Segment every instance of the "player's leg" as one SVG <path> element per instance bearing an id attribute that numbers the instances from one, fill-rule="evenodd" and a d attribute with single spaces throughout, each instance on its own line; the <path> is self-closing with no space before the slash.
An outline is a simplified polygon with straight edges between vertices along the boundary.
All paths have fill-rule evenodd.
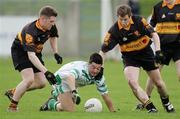
<path id="1" fill-rule="evenodd" d="M 169 96 L 168 96 L 166 87 L 164 82 L 161 77 L 159 69 L 154 69 L 156 70 L 152 70 L 147 72 L 150 78 L 154 83 L 157 88 L 158 92 L 160 95 L 162 103 L 167 112 L 174 112 L 174 109 L 172 105 L 169 100 Z"/>
<path id="2" fill-rule="evenodd" d="M 58 107 L 58 110 L 61 110 L 71 112 L 75 111 L 75 105 L 72 99 L 72 93 L 70 92 L 66 92 L 62 94 L 61 94 L 57 97 L 59 97 L 59 102 L 61 102 L 61 108 L 59 109 Z"/>
<path id="3" fill-rule="evenodd" d="M 152 80 L 148 77 L 146 84 L 145 90 L 149 98 L 151 97 L 151 94 L 154 88 L 154 85 L 153 80 Z M 142 103 L 138 103 L 136 107 L 136 109 L 140 109 L 140 110 L 144 108 L 143 104 Z M 159 68 L 160 72 L 162 70 L 163 66 L 164 65 L 160 65 Z"/>
<path id="4" fill-rule="evenodd" d="M 38 72 L 34 74 L 34 80 L 32 84 L 27 90 L 27 91 L 31 91 L 31 90 L 44 88 L 46 84 L 46 79 L 43 73 L 42 72 Z"/>
<path id="5" fill-rule="evenodd" d="M 154 85 L 153 81 L 149 79 L 149 76 L 146 83 L 146 87 L 145 90 L 149 98 L 150 98 L 150 96 L 152 92 L 153 88 L 154 90 Z M 144 105 L 140 102 L 138 102 L 136 106 L 136 109 L 139 110 L 143 110 L 144 109 Z"/>
<path id="6" fill-rule="evenodd" d="M 21 64 L 23 66 L 19 66 L 20 68 L 19 67 L 20 72 L 23 68 L 24 67 L 32 67 L 33 68 L 34 76 L 34 80 L 32 84 L 27 90 L 27 91 L 31 91 L 31 90 L 44 88 L 46 84 L 46 79 L 43 73 L 41 72 L 34 66 L 30 63 L 25 64 L 27 65 Z M 10 89 L 5 92 L 5 95 L 10 99 L 8 100 L 12 100 L 13 95 L 15 91 L 15 88 L 11 89 Z"/>
<path id="7" fill-rule="evenodd" d="M 71 112 L 75 111 L 75 105 L 72 99 L 72 93 L 70 92 L 66 92 L 62 94 L 60 93 L 57 98 L 53 97 L 49 98 L 48 101 L 47 101 L 40 107 L 40 111 L 66 111 Z"/>
<path id="8" fill-rule="evenodd" d="M 180 59 L 176 61 L 175 62 L 177 74 L 179 80 L 180 82 Z"/>
<path id="9" fill-rule="evenodd" d="M 63 111 L 62 108 L 61 104 L 56 98 L 52 97 L 51 97 L 40 107 L 40 111 Z"/>
<path id="10" fill-rule="evenodd" d="M 124 72 L 125 76 L 128 81 L 128 83 L 137 99 L 142 103 L 143 103 L 146 108 L 148 111 L 149 112 L 157 112 L 156 108 L 155 107 L 151 101 L 149 99 L 146 93 L 140 86 L 138 82 L 139 75 L 139 71 L 140 69 L 138 67 L 128 66 L 126 68 L 125 66 Z"/>
<path id="11" fill-rule="evenodd" d="M 69 86 L 66 81 L 67 80 L 62 80 L 61 84 L 56 86 L 55 90 L 52 92 L 53 98 L 54 98 L 58 101 L 52 100 L 50 100 L 52 101 L 48 103 L 48 108 L 51 110 L 63 111 L 67 111 L 71 112 L 75 111 L 75 103 L 73 102 L 71 90 Z"/>
<path id="12" fill-rule="evenodd" d="M 152 80 L 148 77 L 146 84 L 146 88 L 145 89 L 148 96 L 151 97 L 152 90 L 154 89 L 154 85 L 153 80 Z M 164 65 L 160 65 L 159 68 L 160 72 L 162 70 L 163 66 Z"/>
<path id="13" fill-rule="evenodd" d="M 71 90 L 65 79 L 63 81 L 59 76 L 60 80 L 62 80 L 61 84 L 57 85 L 53 91 L 51 92 L 52 96 L 49 100 L 40 107 L 40 111 L 44 111 L 48 110 L 53 111 L 69 111 L 71 112 L 75 110 L 75 105 L 73 101 L 72 96 Z"/>
<path id="14" fill-rule="evenodd" d="M 19 102 L 21 98 L 29 87 L 31 86 L 34 80 L 34 73 L 32 68 L 27 68 L 23 69 L 20 73 L 22 78 L 22 80 L 17 86 L 15 91 L 13 95 L 13 97 L 11 101 L 11 105 L 10 103 L 8 110 L 11 111 L 16 111 L 17 109 L 18 102 Z"/>

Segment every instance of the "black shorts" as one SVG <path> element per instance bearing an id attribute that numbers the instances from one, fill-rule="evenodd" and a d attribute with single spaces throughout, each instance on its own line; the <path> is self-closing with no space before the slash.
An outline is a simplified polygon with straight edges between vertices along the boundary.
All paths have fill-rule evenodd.
<path id="1" fill-rule="evenodd" d="M 142 67 L 144 70 L 149 71 L 153 70 L 158 69 L 158 67 L 155 61 L 155 57 L 152 49 L 150 48 L 146 48 L 148 49 L 141 51 L 143 52 L 137 53 L 135 54 L 137 55 L 133 55 L 123 56 L 123 62 L 125 67 L 130 66 L 138 67 Z"/>
<path id="2" fill-rule="evenodd" d="M 165 59 L 162 63 L 162 64 L 166 65 L 170 65 L 169 64 L 172 58 L 174 62 L 175 62 L 180 59 L 180 43 L 170 43 L 172 44 L 165 45 L 161 45 L 161 50 L 165 57 Z"/>
<path id="3" fill-rule="evenodd" d="M 24 51 L 23 46 L 19 44 L 19 41 L 17 40 L 15 40 L 12 45 L 11 49 L 11 53 L 12 59 L 14 66 L 14 68 L 20 72 L 21 71 L 24 69 L 28 68 L 32 68 L 34 72 L 34 73 L 41 72 L 41 71 L 34 66 L 29 59 L 27 53 L 27 51 Z M 43 54 L 40 53 L 36 54 L 36 55 L 43 65 L 44 65 L 44 63 L 42 59 L 42 55 Z"/>

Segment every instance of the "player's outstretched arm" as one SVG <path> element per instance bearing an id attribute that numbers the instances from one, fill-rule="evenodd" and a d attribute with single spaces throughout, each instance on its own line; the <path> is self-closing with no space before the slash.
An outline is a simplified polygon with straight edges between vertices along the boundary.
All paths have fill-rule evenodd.
<path id="1" fill-rule="evenodd" d="M 28 52 L 30 51 L 27 52 L 29 60 L 31 61 L 34 66 L 42 72 L 45 73 L 47 70 L 45 66 L 43 65 L 35 54 L 35 52 Z"/>
<path id="2" fill-rule="evenodd" d="M 115 112 L 117 110 L 115 110 L 111 99 L 108 94 L 103 94 L 102 97 L 110 112 Z"/>
<path id="3" fill-rule="evenodd" d="M 34 66 L 42 72 L 43 72 L 46 78 L 50 84 L 50 85 L 54 85 L 56 82 L 54 74 L 47 70 L 47 68 L 43 65 L 35 54 L 35 52 L 27 52 L 29 60 L 31 61 Z"/>
<path id="4" fill-rule="evenodd" d="M 58 53 L 58 49 L 57 45 L 58 47 L 57 42 L 57 38 L 55 37 L 50 37 L 49 39 L 51 47 L 53 51 L 55 60 L 57 61 L 57 64 L 62 64 L 63 60 L 63 59 Z"/>

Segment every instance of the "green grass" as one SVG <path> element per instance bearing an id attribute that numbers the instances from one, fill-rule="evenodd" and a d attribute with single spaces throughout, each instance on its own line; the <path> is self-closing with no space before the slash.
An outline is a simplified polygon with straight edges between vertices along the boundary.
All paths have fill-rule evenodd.
<path id="1" fill-rule="evenodd" d="M 0 115 L 0 119 L 35 119 L 39 118 L 44 119 L 85 119 L 93 119 L 91 118 L 98 119 L 137 119 L 141 118 L 148 119 L 170 119 L 168 118 L 176 119 L 180 119 L 180 97 L 179 92 L 180 88 L 179 83 L 177 79 L 175 71 L 174 64 L 170 66 L 165 68 L 162 73 L 166 83 L 169 90 L 170 98 L 176 109 L 176 113 L 172 114 L 166 113 L 162 107 L 160 101 L 159 96 L 155 90 L 152 95 L 152 100 L 158 109 L 160 111 L 156 114 L 149 114 L 145 111 L 138 111 L 134 110 L 135 105 L 137 101 L 133 95 L 127 84 L 127 82 L 124 78 L 123 73 L 123 68 L 122 63 L 119 62 L 107 61 L 105 65 L 105 71 L 106 81 L 109 88 L 110 95 L 114 103 L 115 107 L 121 110 L 115 113 L 110 113 L 103 102 L 103 113 L 85 113 L 83 109 L 84 102 L 89 98 L 94 97 L 98 98 L 102 101 L 101 96 L 97 92 L 95 86 L 89 86 L 79 89 L 80 96 L 81 94 L 82 101 L 80 105 L 76 107 L 77 111 L 72 113 L 64 112 L 39 112 L 38 110 L 41 104 L 43 104 L 50 95 L 51 88 L 48 84 L 44 89 L 32 91 L 25 94 L 19 104 L 19 112 L 15 113 L 10 113 L 6 111 L 7 107 L 8 107 L 9 103 L 8 99 L 4 96 L 4 92 L 8 89 L 16 86 L 21 80 L 19 74 L 13 69 L 12 64 L 10 59 L 0 59 Z M 55 64 L 54 59 L 50 59 L 46 58 L 45 62 L 50 71 L 54 71 L 60 67 L 60 65 Z M 146 79 L 146 74 L 141 70 L 140 79 L 140 83 L 144 88 Z M 64 63 L 68 62 L 73 60 L 67 59 Z"/>
<path id="2" fill-rule="evenodd" d="M 157 3 L 161 1 L 162 0 L 139 0 L 140 6 L 141 15 L 147 18 L 151 13 L 152 15 L 153 6 L 157 4 Z"/>

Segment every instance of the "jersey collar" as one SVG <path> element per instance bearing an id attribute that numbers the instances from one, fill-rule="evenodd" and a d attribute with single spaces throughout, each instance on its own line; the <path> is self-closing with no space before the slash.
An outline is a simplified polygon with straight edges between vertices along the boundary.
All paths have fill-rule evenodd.
<path id="1" fill-rule="evenodd" d="M 127 27 L 123 29 L 129 30 L 131 25 L 134 24 L 133 19 L 132 21 L 132 17 L 130 18 L 130 22 L 128 26 L 129 27 Z M 123 28 L 120 20 L 118 18 L 118 25 L 120 31 L 122 28 Z"/>
<path id="2" fill-rule="evenodd" d="M 38 19 L 35 24 L 37 28 L 43 31 L 44 33 L 46 30 L 42 28 L 39 22 L 39 19 Z"/>
<path id="3" fill-rule="evenodd" d="M 170 9 L 172 9 L 175 5 L 180 4 L 180 0 L 177 0 L 173 3 L 175 4 L 169 5 L 164 1 L 163 0 L 162 7 L 168 6 L 167 7 Z"/>

